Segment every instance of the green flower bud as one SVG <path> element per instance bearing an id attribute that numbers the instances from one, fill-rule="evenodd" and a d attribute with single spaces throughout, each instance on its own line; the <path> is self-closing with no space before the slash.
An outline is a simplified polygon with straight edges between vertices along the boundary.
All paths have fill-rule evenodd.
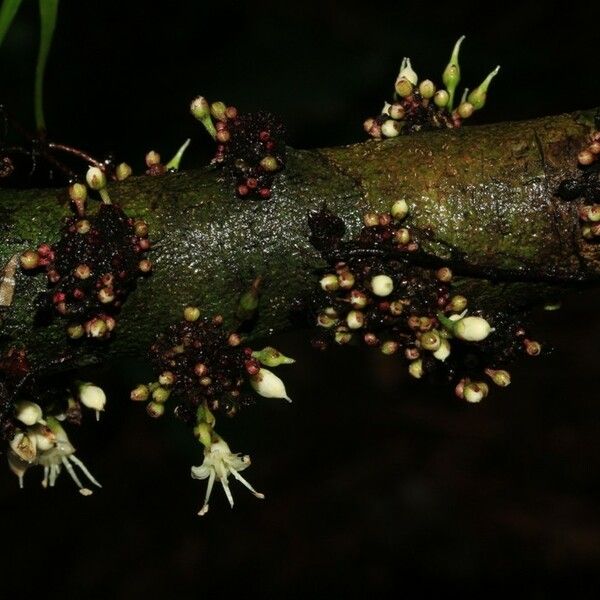
<path id="1" fill-rule="evenodd" d="M 184 319 L 191 322 L 196 321 L 200 316 L 200 311 L 197 307 L 191 306 L 187 306 L 184 310 Z"/>
<path id="2" fill-rule="evenodd" d="M 416 379 L 420 379 L 423 374 L 423 370 L 422 359 L 418 359 L 412 361 L 409 365 L 408 370 L 410 375 Z"/>
<path id="3" fill-rule="evenodd" d="M 413 91 L 413 84 L 409 80 L 405 79 L 401 79 L 396 82 L 395 89 L 398 96 L 405 98 L 411 95 Z"/>
<path id="4" fill-rule="evenodd" d="M 448 92 L 445 90 L 438 90 L 435 94 L 433 100 L 435 105 L 440 108 L 443 108 L 447 106 L 450 98 Z"/>
<path id="5" fill-rule="evenodd" d="M 419 92 L 424 99 L 429 99 L 433 97 L 436 92 L 436 85 L 430 80 L 428 79 L 423 81 L 419 85 Z"/>
<path id="6" fill-rule="evenodd" d="M 283 364 L 291 364 L 295 362 L 295 360 L 284 355 L 273 347 L 267 346 L 261 350 L 252 352 L 252 357 L 256 358 L 264 365 L 270 367 L 276 367 Z"/>
<path id="7" fill-rule="evenodd" d="M 223 121 L 227 119 L 225 113 L 227 106 L 222 102 L 213 102 L 210 106 L 210 111 L 212 116 L 217 119 Z"/>
<path id="8" fill-rule="evenodd" d="M 201 122 L 209 134 L 214 140 L 216 137 L 216 130 L 212 121 L 211 117 L 209 104 L 204 97 L 199 96 L 193 100 L 190 106 L 190 111 L 195 118 Z"/>
<path id="9" fill-rule="evenodd" d="M 167 163 L 165 167 L 167 171 L 178 171 L 180 164 L 181 160 L 191 141 L 189 137 L 180 147 L 176 153 L 171 160 Z"/>
<path id="10" fill-rule="evenodd" d="M 146 401 L 149 397 L 150 392 L 148 386 L 144 385 L 139 385 L 131 391 L 130 395 L 130 399 L 137 402 L 140 401 Z"/>
<path id="11" fill-rule="evenodd" d="M 170 397 L 171 391 L 164 387 L 160 386 L 153 390 L 152 394 L 152 398 L 154 402 L 160 403 L 164 403 Z"/>
<path id="12" fill-rule="evenodd" d="M 473 105 L 469 102 L 461 102 L 458 107 L 457 110 L 458 115 L 463 119 L 469 118 L 473 114 L 474 110 Z"/>
<path id="13" fill-rule="evenodd" d="M 408 215 L 409 209 L 407 202 L 403 199 L 394 202 L 391 208 L 391 214 L 394 219 L 398 221 L 402 220 Z"/>
<path id="14" fill-rule="evenodd" d="M 449 97 L 448 102 L 448 107 L 450 111 L 452 111 L 455 91 L 460 81 L 460 75 L 459 54 L 461 45 L 465 38 L 463 34 L 455 44 L 449 62 L 444 71 L 442 77 L 443 82 L 448 92 Z"/>
<path id="15" fill-rule="evenodd" d="M 123 162 L 116 167 L 115 175 L 118 181 L 122 181 L 126 179 L 131 176 L 132 172 L 132 168 L 127 163 Z"/>
<path id="16" fill-rule="evenodd" d="M 468 95 L 468 102 L 472 104 L 475 110 L 479 110 L 485 105 L 487 93 L 488 88 L 492 80 L 498 73 L 500 69 L 500 66 L 497 66 L 485 79 L 483 82 Z"/>

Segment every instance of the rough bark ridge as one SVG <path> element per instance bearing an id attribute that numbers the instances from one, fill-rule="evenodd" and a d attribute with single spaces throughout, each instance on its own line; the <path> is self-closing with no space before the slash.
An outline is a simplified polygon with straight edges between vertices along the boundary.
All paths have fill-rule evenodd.
<path id="1" fill-rule="evenodd" d="M 358 230 L 364 212 L 387 210 L 396 199 L 405 198 L 411 207 L 406 223 L 417 230 L 424 250 L 445 260 L 466 277 L 458 283 L 480 302 L 525 303 L 545 292 L 554 293 L 572 283 L 594 280 L 600 273 L 600 248 L 581 239 L 576 204 L 562 201 L 553 195 L 560 180 L 577 172 L 576 155 L 590 130 L 591 111 L 534 120 L 428 133 L 381 142 L 367 142 L 346 147 L 304 151 L 289 150 L 287 168 L 276 182 L 272 199 L 265 201 L 245 201 L 235 198 L 231 183 L 217 170 L 208 168 L 160 177 L 138 177 L 110 187 L 110 196 L 132 216 L 146 218 L 156 245 L 151 255 L 155 266 L 153 276 L 141 282 L 124 305 L 115 336 L 109 343 L 68 343 L 64 330 L 65 321 L 57 318 L 51 326 L 37 327 L 33 321 L 36 294 L 46 286 L 46 277 L 18 273 L 15 301 L 4 316 L 1 333 L 6 341 L 24 343 L 39 361 L 55 360 L 74 365 L 109 356 L 144 353 L 157 331 L 180 316 L 182 307 L 193 302 L 208 312 L 232 316 L 240 294 L 257 274 L 264 277 L 256 334 L 265 334 L 288 326 L 291 300 L 314 282 L 313 270 L 322 263 L 308 241 L 307 213 L 325 203 L 346 221 L 350 235 Z M 0 191 L 0 259 L 6 262 L 15 252 L 57 239 L 61 220 L 70 212 L 65 190 Z"/>

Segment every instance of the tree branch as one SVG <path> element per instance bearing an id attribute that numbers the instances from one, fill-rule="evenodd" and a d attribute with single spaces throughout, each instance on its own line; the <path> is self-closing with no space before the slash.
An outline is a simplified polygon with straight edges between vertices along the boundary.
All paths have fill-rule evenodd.
<path id="1" fill-rule="evenodd" d="M 7 341 L 27 344 L 34 359 L 47 363 L 50 357 L 59 362 L 75 365 L 112 356 L 144 353 L 157 332 L 180 316 L 183 305 L 198 304 L 207 312 L 233 316 L 238 298 L 256 276 L 264 277 L 256 335 L 287 328 L 292 299 L 314 284 L 313 272 L 320 264 L 319 254 L 308 243 L 307 213 L 325 204 L 344 219 L 352 234 L 358 231 L 364 212 L 388 210 L 396 199 L 405 198 L 411 207 L 406 223 L 414 229 L 425 253 L 447 262 L 466 277 L 458 283 L 481 303 L 525 304 L 546 294 L 554 294 L 574 283 L 596 280 L 600 272 L 600 247 L 582 239 L 576 205 L 557 198 L 554 193 L 561 179 L 577 175 L 576 155 L 590 131 L 591 111 L 536 120 L 419 134 L 381 142 L 371 141 L 347 147 L 305 151 L 289 150 L 286 170 L 277 180 L 270 201 L 246 201 L 235 198 L 232 185 L 213 167 L 159 177 L 138 177 L 110 186 L 110 196 L 132 216 L 147 219 L 155 246 L 151 256 L 155 265 L 153 276 L 140 283 L 124 305 L 115 336 L 110 342 L 68 343 L 61 318 L 45 327 L 34 326 L 35 297 L 46 286 L 46 278 L 18 273 L 15 301 L 4 316 L 1 333 Z M 58 238 L 61 221 L 70 211 L 65 190 L 0 191 L 0 257 L 5 263 L 15 253 Z"/>

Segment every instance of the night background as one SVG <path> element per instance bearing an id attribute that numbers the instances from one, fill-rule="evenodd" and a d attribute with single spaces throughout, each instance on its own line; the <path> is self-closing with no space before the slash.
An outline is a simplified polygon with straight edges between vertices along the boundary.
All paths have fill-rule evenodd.
<path id="1" fill-rule="evenodd" d="M 218 428 L 234 450 L 250 453 L 254 464 L 244 474 L 268 499 L 259 502 L 233 481 L 236 509 L 230 510 L 220 487 L 215 488 L 208 516 L 197 518 L 206 484 L 189 478 L 190 465 L 201 463 L 201 447 L 176 419 L 150 420 L 141 407 L 127 400 L 130 388 L 151 376 L 143 356 L 120 369 L 104 368 L 85 374 L 106 387 L 110 405 L 98 426 L 89 419 L 71 435 L 80 455 L 105 488 L 84 500 L 64 474 L 54 491 L 40 489 L 38 468 L 27 474 L 24 492 L 7 468 L 0 469 L 0 499 L 4 557 L 1 568 L 3 585 L 19 593 L 110 598 L 191 597 L 230 593 L 287 596 L 333 593 L 483 592 L 491 595 L 516 590 L 536 598 L 566 594 L 596 598 L 600 560 L 600 450 L 598 392 L 599 290 L 587 289 L 568 298 L 559 312 L 536 311 L 532 328 L 555 352 L 513 366 L 513 384 L 474 406 L 455 399 L 450 389 L 430 387 L 410 379 L 397 358 L 345 347 L 320 354 L 310 348 L 308 332 L 294 331 L 267 340 L 299 363 L 280 370 L 294 404 L 268 399 L 229 422 L 221 416 Z M 289 145 L 304 148 L 345 144 L 365 139 L 361 124 L 389 99 L 402 57 L 408 54 L 418 75 L 439 82 L 455 39 L 466 33 L 460 57 L 464 83 L 478 84 L 497 63 L 503 67 L 490 88 L 487 105 L 469 124 L 530 118 L 600 105 L 600 8 L 555 2 L 511 5 L 463 1 L 457 4 L 325 2 L 284 3 L 266 0 L 255 6 L 213 2 L 155 3 L 106 1 L 62 2 L 45 78 L 45 117 L 52 138 L 103 156 L 110 152 L 142 172 L 145 152 L 155 149 L 168 159 L 188 136 L 193 140 L 181 168 L 193 168 L 209 161 L 214 145 L 189 114 L 189 101 L 198 94 L 237 105 L 243 112 L 264 109 L 277 113 L 287 125 Z M 39 29 L 37 2 L 25 1 L 0 51 L 0 99 L 24 125 L 33 128 L 32 90 Z"/>

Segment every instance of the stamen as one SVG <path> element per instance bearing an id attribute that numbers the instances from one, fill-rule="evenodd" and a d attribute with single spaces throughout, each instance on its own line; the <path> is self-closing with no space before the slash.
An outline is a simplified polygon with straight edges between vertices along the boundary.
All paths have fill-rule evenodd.
<path id="1" fill-rule="evenodd" d="M 79 467 L 84 474 L 92 483 L 101 488 L 102 486 L 94 477 L 90 472 L 82 461 L 74 455 L 71 455 L 69 458 L 73 463 Z"/>
<path id="2" fill-rule="evenodd" d="M 234 469 L 230 468 L 232 475 L 258 498 L 263 499 L 265 498 L 264 494 L 257 492 L 249 482 Z"/>
<path id="3" fill-rule="evenodd" d="M 223 476 L 224 477 L 220 477 L 220 481 L 231 507 L 232 509 L 234 505 L 233 495 L 232 497 L 232 495 L 228 484 L 227 477 Z"/>
<path id="4" fill-rule="evenodd" d="M 67 458 L 63 456 L 61 459 L 62 464 L 64 465 L 67 471 L 80 490 L 83 486 L 81 482 L 77 476 L 72 466 L 69 462 Z"/>
<path id="5" fill-rule="evenodd" d="M 47 488 L 48 484 L 48 480 L 49 470 L 48 466 L 44 466 L 44 476 L 42 482 L 42 486 L 45 488 Z"/>

